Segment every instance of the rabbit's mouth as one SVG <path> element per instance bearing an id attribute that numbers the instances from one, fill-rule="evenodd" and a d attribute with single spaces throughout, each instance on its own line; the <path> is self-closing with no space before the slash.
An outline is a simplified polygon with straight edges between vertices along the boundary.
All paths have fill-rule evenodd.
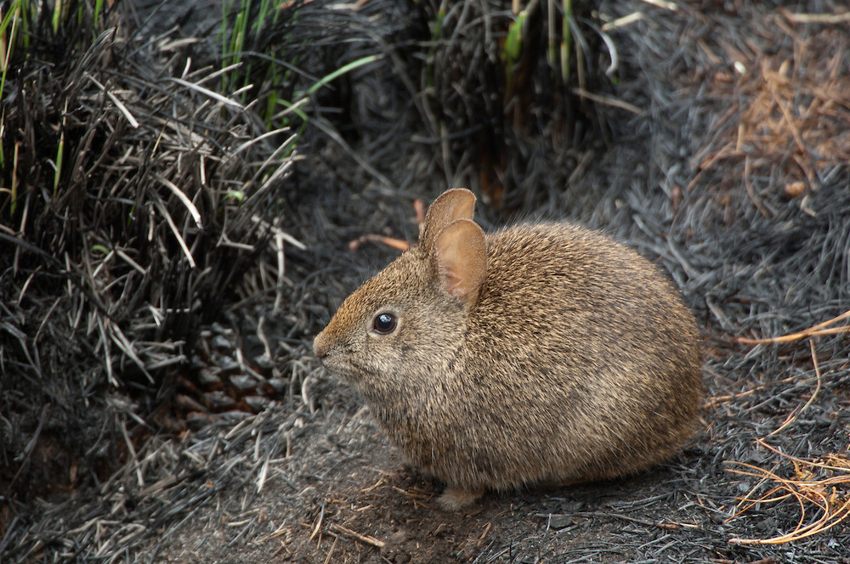
<path id="1" fill-rule="evenodd" d="M 313 344 L 313 350 L 316 357 L 325 368 L 336 377 L 344 381 L 351 382 L 358 380 L 357 375 L 367 368 L 356 365 L 350 355 L 339 349 L 339 344 L 331 341 L 324 331 L 315 337 Z"/>
<path id="2" fill-rule="evenodd" d="M 334 376 L 342 380 L 350 382 L 355 380 L 356 368 L 339 355 L 331 353 L 323 355 L 316 355 L 323 367 Z"/>
<path id="3" fill-rule="evenodd" d="M 380 381 L 380 376 L 374 368 L 358 364 L 353 360 L 342 355 L 337 355 L 332 354 L 320 359 L 321 363 L 330 374 L 337 379 L 353 386 L 368 396 L 373 389 L 373 383 Z"/>

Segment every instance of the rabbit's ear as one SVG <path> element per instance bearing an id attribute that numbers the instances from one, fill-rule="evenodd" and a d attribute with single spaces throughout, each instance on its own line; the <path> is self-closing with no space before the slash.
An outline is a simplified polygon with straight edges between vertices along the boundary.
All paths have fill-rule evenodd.
<path id="1" fill-rule="evenodd" d="M 466 189 L 452 189 L 443 193 L 432 203 L 420 228 L 419 244 L 429 253 L 432 249 L 435 237 L 448 225 L 457 219 L 472 219 L 474 206 L 476 198 L 472 192 Z"/>
<path id="2" fill-rule="evenodd" d="M 481 228 L 472 220 L 463 218 L 453 221 L 435 236 L 432 257 L 434 271 L 440 285 L 446 293 L 465 301 L 475 301 L 478 291 L 486 276 L 487 266 L 487 248 L 484 234 Z"/>

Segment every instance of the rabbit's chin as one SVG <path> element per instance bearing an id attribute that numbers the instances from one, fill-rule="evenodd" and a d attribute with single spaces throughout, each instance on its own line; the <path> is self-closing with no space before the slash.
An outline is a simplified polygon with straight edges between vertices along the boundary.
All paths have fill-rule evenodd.
<path id="1" fill-rule="evenodd" d="M 332 376 L 341 381 L 355 386 L 359 386 L 362 380 L 359 372 L 353 366 L 341 359 L 326 358 L 322 360 L 322 364 L 325 368 Z"/>

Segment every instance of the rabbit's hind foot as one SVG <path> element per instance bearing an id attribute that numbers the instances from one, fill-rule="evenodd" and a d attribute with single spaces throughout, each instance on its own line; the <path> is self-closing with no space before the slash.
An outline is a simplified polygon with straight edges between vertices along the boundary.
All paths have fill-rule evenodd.
<path id="1" fill-rule="evenodd" d="M 441 509 L 445 511 L 457 511 L 472 504 L 482 497 L 486 490 L 476 490 L 472 491 L 454 487 L 449 487 L 438 497 L 437 502 Z"/>

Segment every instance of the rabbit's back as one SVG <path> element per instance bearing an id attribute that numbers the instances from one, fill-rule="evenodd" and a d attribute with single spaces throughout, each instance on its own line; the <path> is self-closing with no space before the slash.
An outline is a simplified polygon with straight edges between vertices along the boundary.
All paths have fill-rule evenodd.
<path id="1" fill-rule="evenodd" d="M 488 236 L 488 273 L 470 317 L 453 376 L 444 379 L 458 387 L 440 398 L 446 428 L 438 429 L 421 462 L 438 475 L 454 474 L 454 482 L 471 489 L 484 485 L 498 488 L 533 481 L 564 483 L 609 478 L 639 471 L 671 455 L 692 434 L 701 393 L 699 335 L 693 319 L 668 281 L 644 257 L 604 236 L 569 224 L 520 225 Z"/>

